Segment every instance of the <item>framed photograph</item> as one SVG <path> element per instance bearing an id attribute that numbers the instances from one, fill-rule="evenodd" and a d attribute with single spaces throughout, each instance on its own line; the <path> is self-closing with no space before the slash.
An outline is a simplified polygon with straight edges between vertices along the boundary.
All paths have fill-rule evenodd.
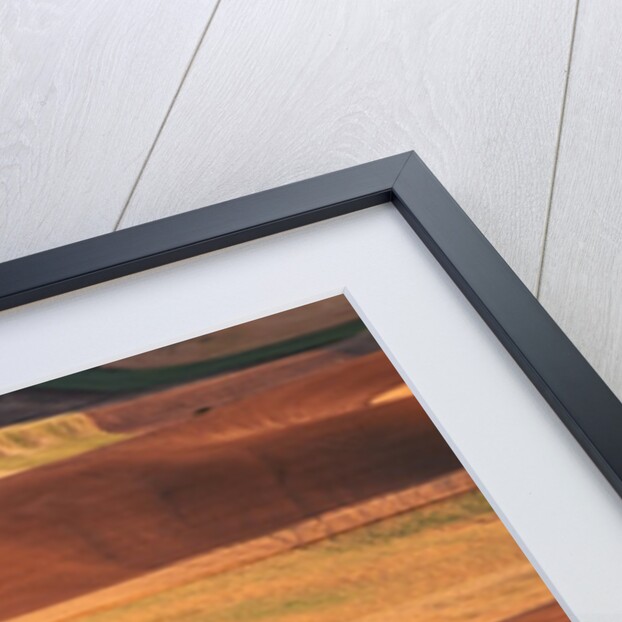
<path id="1" fill-rule="evenodd" d="M 411 152 L 0 264 L 0 559 L 11 561 L 0 566 L 0 620 L 39 621 L 342 621 L 460 620 L 501 621 L 616 620 L 622 609 L 622 405 L 419 158 Z"/>

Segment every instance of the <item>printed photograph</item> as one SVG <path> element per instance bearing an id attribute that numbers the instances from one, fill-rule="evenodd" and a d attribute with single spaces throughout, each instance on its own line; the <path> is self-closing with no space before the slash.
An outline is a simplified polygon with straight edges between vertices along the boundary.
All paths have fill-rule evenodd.
<path id="1" fill-rule="evenodd" d="M 563 622 L 568 618 L 346 299 L 339 296 L 8 394 L 0 397 L 0 622 Z"/>

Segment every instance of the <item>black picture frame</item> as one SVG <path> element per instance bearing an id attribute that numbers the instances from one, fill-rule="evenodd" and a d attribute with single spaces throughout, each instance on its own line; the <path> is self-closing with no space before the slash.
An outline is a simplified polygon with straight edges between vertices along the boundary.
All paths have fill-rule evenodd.
<path id="1" fill-rule="evenodd" d="M 493 332 L 617 492 L 622 497 L 622 404 L 423 162 L 412 151 L 89 239 L 0 264 L 0 311 L 159 266 L 391 201 Z"/>

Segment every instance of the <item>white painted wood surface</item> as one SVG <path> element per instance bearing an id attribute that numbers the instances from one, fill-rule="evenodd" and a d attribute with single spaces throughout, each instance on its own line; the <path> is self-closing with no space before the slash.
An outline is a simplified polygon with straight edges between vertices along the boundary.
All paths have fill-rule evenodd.
<path id="1" fill-rule="evenodd" d="M 185 0 L 180 3 L 163 0 L 125 0 L 121 2 L 93 0 L 59 0 L 55 1 L 5 0 L 0 3 L 0 261 L 113 230 L 210 16 L 216 0 Z"/>
<path id="2" fill-rule="evenodd" d="M 414 148 L 532 289 L 537 281 L 574 11 L 574 0 L 531 1 L 375 0 L 295 0 L 285 3 L 279 0 L 223 0 L 121 222 L 124 227 Z"/>
<path id="3" fill-rule="evenodd" d="M 622 400 L 622 59 L 622 4 L 615 0 L 602 0 L 598 2 L 581 2 L 570 75 L 567 102 L 542 276 L 541 299 L 544 305 Z"/>

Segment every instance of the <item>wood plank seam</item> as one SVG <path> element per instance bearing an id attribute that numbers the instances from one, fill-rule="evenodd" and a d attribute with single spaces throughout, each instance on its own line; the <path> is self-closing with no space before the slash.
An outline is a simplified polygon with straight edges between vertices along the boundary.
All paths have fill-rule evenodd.
<path id="1" fill-rule="evenodd" d="M 559 123 L 554 156 L 550 188 L 546 209 L 542 238 L 542 244 L 540 254 L 540 262 L 535 289 L 535 296 L 540 301 L 540 296 L 547 241 L 549 230 L 551 211 L 554 194 L 558 163 L 567 102 L 568 90 L 576 33 L 579 11 L 580 0 L 576 0 L 575 8 L 569 48 L 568 60 L 562 98 Z"/>
<path id="2" fill-rule="evenodd" d="M 182 76 L 179 84 L 167 109 L 148 152 L 116 221 L 114 226 L 113 231 L 117 231 L 119 227 L 140 180 L 153 152 L 164 127 L 177 100 L 179 94 L 184 84 L 208 31 L 222 0 L 217 0 L 211 15 L 207 19 L 206 24 L 191 56 L 188 64 Z"/>

